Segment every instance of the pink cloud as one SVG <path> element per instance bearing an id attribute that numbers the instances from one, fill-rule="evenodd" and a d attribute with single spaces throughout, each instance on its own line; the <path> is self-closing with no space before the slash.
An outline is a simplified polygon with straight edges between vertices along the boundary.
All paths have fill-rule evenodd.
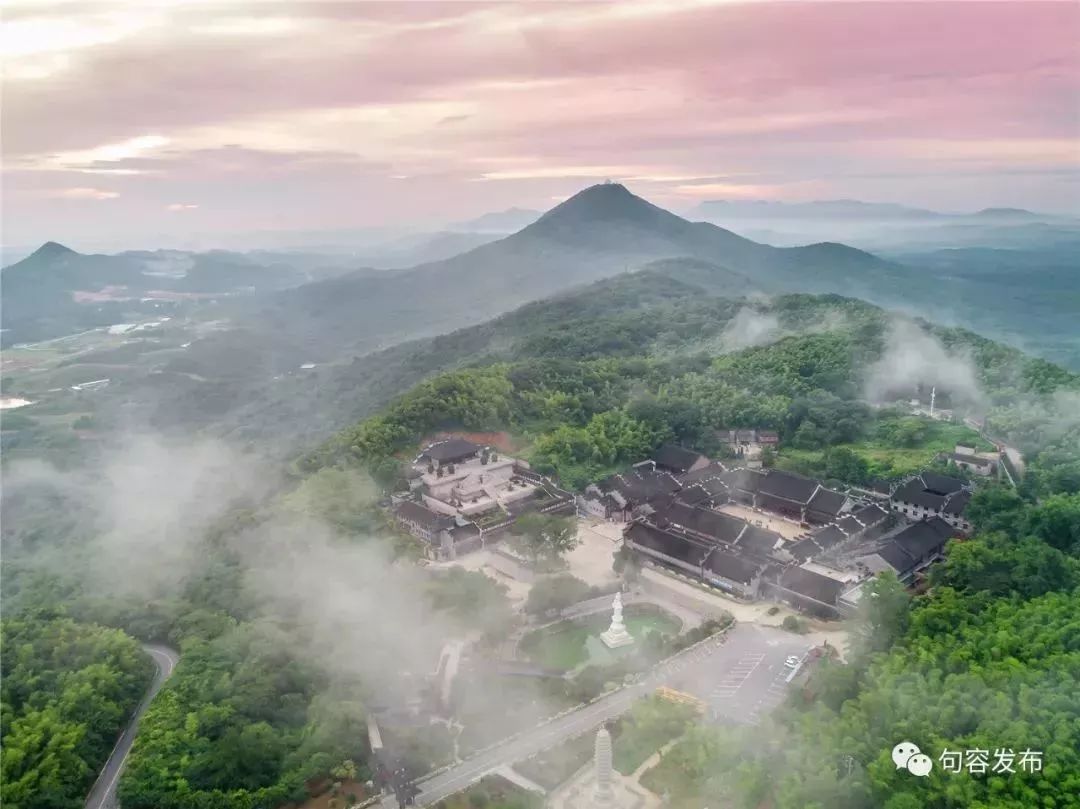
<path id="1" fill-rule="evenodd" d="M 660 199 L 678 199 L 712 185 L 718 194 L 860 196 L 928 204 L 945 192 L 955 207 L 1010 204 L 1063 209 L 1076 201 L 1068 143 L 1076 140 L 1080 63 L 1072 37 L 1080 25 L 1080 5 L 1072 2 L 776 3 L 710 5 L 644 1 L 631 4 L 276 3 L 269 18 L 260 3 L 231 3 L 214 12 L 159 6 L 107 18 L 39 5 L 22 13 L 67 26 L 54 51 L 42 40 L 33 54 L 48 75 L 5 82 L 5 153 L 7 165 L 21 169 L 5 178 L 12 224 L 46 221 L 25 197 L 40 186 L 33 170 L 106 172 L 123 184 L 123 205 L 151 201 L 157 210 L 210 191 L 223 203 L 222 227 L 255 216 L 276 223 L 286 214 L 306 220 L 349 214 L 355 224 L 425 215 L 455 219 L 462 204 L 477 212 L 504 204 L 542 205 L 603 174 L 637 183 Z M 978 184 L 951 184 L 947 178 L 981 172 Z M 1029 172 L 1023 184 L 1000 178 L 1017 171 Z M 922 176 L 923 199 L 911 198 L 920 186 L 902 177 Z M 71 21 L 90 32 L 74 36 Z"/>
<path id="2" fill-rule="evenodd" d="M 89 200 L 96 201 L 111 200 L 121 196 L 117 192 L 88 187 L 71 187 L 48 192 L 47 196 L 58 199 L 75 200 Z"/>

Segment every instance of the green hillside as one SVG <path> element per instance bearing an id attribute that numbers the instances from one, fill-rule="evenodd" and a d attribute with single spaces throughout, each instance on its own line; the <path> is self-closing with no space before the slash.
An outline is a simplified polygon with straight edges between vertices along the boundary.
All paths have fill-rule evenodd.
<path id="1" fill-rule="evenodd" d="M 350 384 L 320 392 L 365 417 L 297 457 L 289 479 L 260 502 L 242 502 L 202 529 L 182 590 L 165 601 L 102 597 L 79 576 L 90 564 L 94 512 L 78 502 L 80 489 L 24 491 L 5 505 L 5 614 L 62 601 L 76 618 L 122 627 L 140 638 L 166 638 L 183 651 L 175 674 L 147 714 L 119 791 L 126 806 L 185 808 L 208 805 L 242 808 L 304 798 L 310 784 L 336 771 L 370 775 L 372 764 L 362 729 L 372 686 L 361 678 L 333 685 L 326 673 L 334 658 L 310 654 L 310 628 L 301 614 L 281 624 L 264 621 L 247 588 L 249 561 L 237 549 L 307 530 L 310 518 L 334 527 L 343 543 L 403 554 L 374 490 L 356 472 L 370 471 L 385 486 L 396 485 L 403 458 L 436 429 L 505 430 L 520 438 L 533 465 L 576 487 L 645 456 L 668 439 L 715 454 L 722 451 L 715 430 L 735 426 L 771 427 L 782 435 L 778 464 L 803 463 L 842 482 L 855 483 L 870 473 L 896 474 L 954 440 L 978 440 L 964 425 L 931 422 L 867 403 L 866 382 L 892 350 L 891 315 L 869 304 L 837 296 L 792 295 L 763 299 L 722 299 L 698 285 L 703 266 L 679 261 L 605 280 L 454 333 L 401 346 L 357 361 Z M 934 592 L 909 612 L 906 596 L 888 599 L 895 611 L 866 617 L 875 645 L 848 665 L 827 670 L 818 688 L 834 702 L 788 719 L 793 739 L 822 739 L 822 746 L 788 764 L 802 781 L 781 780 L 782 792 L 762 792 L 750 776 L 782 766 L 771 757 L 742 764 L 750 753 L 739 742 L 691 734 L 664 760 L 674 766 L 706 762 L 706 772 L 656 773 L 685 785 L 686 806 L 734 793 L 744 805 L 872 807 L 886 806 L 885 790 L 896 785 L 871 760 L 850 784 L 831 775 L 819 790 L 810 773 L 854 738 L 858 756 L 870 757 L 882 738 L 907 730 L 894 711 L 881 730 L 865 730 L 900 668 L 921 672 L 918 690 L 939 682 L 938 668 L 960 678 L 933 710 L 920 713 L 920 732 L 954 744 L 968 739 L 946 721 L 964 683 L 997 685 L 1011 671 L 1020 685 L 1006 696 L 1026 725 L 1038 727 L 1061 679 L 1050 681 L 1033 704 L 1025 701 L 1047 670 L 1066 680 L 1076 672 L 1061 600 L 1074 597 L 1080 479 L 1079 425 L 1070 409 L 1080 377 L 967 332 L 919 324 L 916 330 L 973 373 L 994 433 L 1015 440 L 1028 454 L 1028 473 L 1018 495 L 990 489 L 973 506 L 984 534 L 954 550 Z M 446 604 L 487 605 L 485 615 L 501 620 L 510 613 L 506 595 L 482 574 L 462 572 L 462 576 L 430 579 L 424 592 L 441 615 Z M 420 770 L 447 760 L 446 738 L 401 739 Z M 1042 621 L 1049 635 L 996 651 L 986 643 L 1011 622 L 1023 627 Z M 1068 725 L 1031 735 L 1032 741 L 1062 751 L 1072 740 Z M 359 564 L 347 574 L 362 588 L 379 588 L 378 568 Z M 991 726 L 972 721 L 970 740 L 990 743 Z M 46 550 L 65 564 L 40 570 L 34 552 Z M 709 780 L 732 764 L 748 781 Z M 295 413 L 295 431 L 315 409 Z M 1014 782 L 1020 801 L 1028 782 Z M 929 806 L 955 806 L 936 796 Z M 523 691 L 522 705 L 539 697 Z"/>
<path id="2" fill-rule="evenodd" d="M 456 368 L 431 378 L 391 402 L 382 412 L 339 433 L 300 461 L 308 472 L 327 465 L 364 465 L 388 481 L 397 471 L 395 456 L 437 429 L 507 430 L 527 439 L 534 464 L 577 487 L 612 468 L 638 460 L 659 444 L 671 439 L 708 452 L 719 452 L 716 429 L 743 426 L 775 429 L 782 435 L 781 465 L 854 483 L 871 476 L 896 477 L 914 470 L 957 442 L 980 443 L 979 437 L 967 427 L 920 420 L 897 429 L 905 414 L 868 405 L 864 383 L 871 369 L 892 351 L 885 338 L 891 315 L 864 302 L 835 296 L 792 295 L 753 301 L 710 297 L 701 289 L 662 273 L 646 272 L 601 282 L 576 293 L 530 305 L 484 325 L 391 350 L 403 375 L 421 377 L 434 368 Z M 1080 377 L 968 332 L 922 324 L 922 330 L 944 350 L 968 363 L 982 391 L 990 429 L 1032 452 L 1066 446 L 1073 434 L 1049 435 L 1041 427 L 1057 409 L 1060 391 L 1080 388 Z M 849 449 L 866 462 L 851 472 L 828 475 L 828 454 Z M 737 349 L 751 320 L 767 322 L 766 344 Z"/>
<path id="3" fill-rule="evenodd" d="M 1076 418 L 1080 376 L 961 330 L 922 325 L 926 334 L 969 363 L 985 398 L 989 429 L 1024 448 L 1028 473 L 1018 492 L 994 485 L 981 487 L 970 506 L 977 536 L 951 546 L 948 559 L 933 570 L 931 591 L 913 598 L 893 579 L 882 578 L 858 621 L 857 640 L 846 663 L 826 663 L 770 724 L 750 733 L 706 726 L 690 730 L 642 781 L 681 809 L 710 805 L 884 809 L 979 807 L 998 809 L 1075 806 L 1080 789 L 1080 706 L 1070 696 L 1080 678 L 1075 607 L 1080 587 L 1080 419 Z M 861 400 L 866 372 L 889 353 L 884 311 L 839 297 L 785 296 L 763 303 L 665 297 L 666 279 L 642 275 L 613 282 L 612 299 L 639 283 L 655 297 L 648 304 L 620 307 L 599 293 L 536 304 L 485 326 L 416 349 L 414 361 L 463 361 L 456 352 L 469 346 L 471 366 L 434 376 L 302 459 L 302 470 L 363 466 L 390 484 L 397 474 L 401 454 L 435 429 L 508 430 L 527 439 L 533 465 L 576 487 L 645 456 L 667 439 L 715 452 L 714 427 L 741 424 L 778 429 L 783 443 L 776 463 L 852 483 L 872 474 L 908 474 L 957 441 L 980 445 L 978 434 L 964 426 L 909 416 L 897 409 L 873 409 Z M 936 759 L 945 750 L 995 749 L 1040 752 L 1044 769 L 982 774 L 936 772 L 924 782 L 896 769 L 888 754 L 896 741 L 916 738 Z M 777 321 L 776 341 L 723 354 L 706 351 L 746 306 Z"/>

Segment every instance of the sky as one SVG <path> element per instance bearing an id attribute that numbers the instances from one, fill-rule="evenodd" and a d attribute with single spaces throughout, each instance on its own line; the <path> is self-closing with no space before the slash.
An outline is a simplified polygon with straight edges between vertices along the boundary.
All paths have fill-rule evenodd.
<path id="1" fill-rule="evenodd" d="M 94 247 L 211 246 L 248 233 L 413 226 L 427 228 L 514 206 L 546 209 L 589 184 L 612 179 L 679 213 L 706 199 L 806 200 L 852 198 L 958 211 L 1008 205 L 1052 212 L 1077 212 L 1080 187 L 1080 2 L 720 2 L 705 0 L 635 0 L 621 3 L 293 2 L 218 2 L 151 0 L 115 3 L 6 0 L 3 13 L 3 246 L 31 246 L 47 240 Z"/>

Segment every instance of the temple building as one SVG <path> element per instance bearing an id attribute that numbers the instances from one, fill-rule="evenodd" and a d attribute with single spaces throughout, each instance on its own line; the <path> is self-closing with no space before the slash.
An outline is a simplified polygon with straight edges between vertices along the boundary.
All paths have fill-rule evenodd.
<path id="1" fill-rule="evenodd" d="M 506 532 L 521 515 L 533 511 L 544 513 L 571 514 L 574 510 L 574 495 L 561 489 L 548 479 L 531 471 L 525 461 L 503 456 L 494 449 L 460 438 L 451 438 L 427 445 L 414 459 L 408 474 L 410 495 L 395 499 L 393 511 L 399 526 L 426 543 L 429 557 L 437 559 L 452 559 L 460 553 L 479 548 Z"/>

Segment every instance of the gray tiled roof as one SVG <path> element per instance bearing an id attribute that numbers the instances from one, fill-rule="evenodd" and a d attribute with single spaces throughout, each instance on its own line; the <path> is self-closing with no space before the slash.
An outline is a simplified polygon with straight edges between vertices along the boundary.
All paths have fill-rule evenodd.
<path id="1" fill-rule="evenodd" d="M 678 473 L 685 473 L 703 457 L 701 454 L 675 445 L 666 444 L 662 446 L 654 453 L 653 458 L 657 466 Z"/>
<path id="2" fill-rule="evenodd" d="M 825 604 L 835 605 L 837 598 L 845 587 L 844 583 L 800 567 L 790 567 L 785 569 L 780 578 L 780 584 L 788 590 Z"/>

